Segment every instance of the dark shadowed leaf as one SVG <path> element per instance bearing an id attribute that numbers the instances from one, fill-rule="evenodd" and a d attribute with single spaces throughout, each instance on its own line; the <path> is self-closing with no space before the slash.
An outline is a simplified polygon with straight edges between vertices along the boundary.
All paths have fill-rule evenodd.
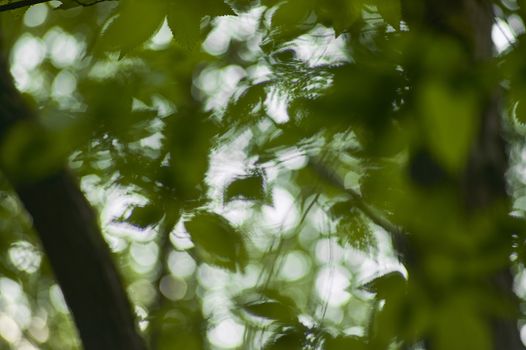
<path id="1" fill-rule="evenodd" d="M 204 16 L 208 16 L 212 17 L 226 15 L 233 13 L 228 5 L 222 0 L 205 0 L 203 1 L 198 1 L 170 2 L 168 9 L 168 14 L 167 21 L 175 39 L 179 44 L 187 48 L 194 48 L 200 40 L 200 35 L 201 21 Z"/>
<path id="2" fill-rule="evenodd" d="M 244 91 L 237 99 L 229 104 L 225 113 L 225 121 L 232 123 L 248 123 L 254 121 L 254 112 L 260 107 L 266 96 L 266 91 L 267 83 L 259 83 L 261 84 L 254 85 Z"/>
<path id="3" fill-rule="evenodd" d="M 252 293 L 244 293 L 237 298 L 239 305 L 247 312 L 252 315 L 267 319 L 281 322 L 285 324 L 292 324 L 296 323 L 299 312 L 296 307 L 294 300 L 289 297 L 283 295 L 276 290 L 270 289 L 265 290 Z"/>
<path id="4" fill-rule="evenodd" d="M 157 206 L 153 204 L 148 204 L 144 206 L 138 206 L 133 209 L 131 213 L 126 220 L 129 223 L 139 228 L 144 229 L 149 227 L 154 226 L 159 223 L 164 214 L 163 210 Z"/>
<path id="5" fill-rule="evenodd" d="M 43 176 L 49 175 L 64 165 L 71 150 L 76 141 L 71 133 L 66 130 L 50 130 L 37 123 L 27 122 L 17 123 L 5 136 L 1 145 L 0 158 L 5 171 L 16 177 L 17 180 L 35 180 Z"/>
<path id="6" fill-rule="evenodd" d="M 402 14 L 401 11 L 401 2 L 398 0 L 376 0 L 375 2 L 379 13 L 389 25 L 393 26 L 396 30 L 398 28 L 400 23 Z"/>
<path id="7" fill-rule="evenodd" d="M 354 208 L 354 206 L 351 201 L 343 201 L 333 204 L 329 210 L 329 214 L 335 219 L 339 219 L 348 215 Z"/>
<path id="8" fill-rule="evenodd" d="M 365 288 L 377 294 L 379 299 L 385 299 L 392 295 L 399 295 L 405 288 L 406 284 L 406 280 L 402 274 L 398 271 L 393 271 L 377 278 L 369 282 L 365 286 Z"/>
<path id="9" fill-rule="evenodd" d="M 283 305 L 276 301 L 262 301 L 260 302 L 255 302 L 243 305 L 243 308 L 248 312 L 256 316 L 279 321 L 287 323 L 295 320 L 295 316 L 291 309 Z"/>
<path id="10" fill-rule="evenodd" d="M 291 329 L 286 329 L 284 333 L 278 335 L 263 349 L 268 350 L 300 350 L 304 348 L 305 340 L 305 336 L 304 332 L 300 329 L 294 328 L 289 328 Z"/>
<path id="11" fill-rule="evenodd" d="M 363 0 L 356 0 L 352 1 L 344 0 L 335 0 L 331 1 L 319 1 L 317 4 L 316 12 L 323 24 L 334 28 L 337 36 L 344 31 L 352 26 L 360 17 L 362 12 Z"/>
<path id="12" fill-rule="evenodd" d="M 341 336 L 337 337 L 328 337 L 325 341 L 325 345 L 324 350 L 363 350 L 367 349 L 366 345 L 363 339 L 357 337 L 345 336 Z"/>
<path id="13" fill-rule="evenodd" d="M 238 269 L 243 270 L 247 263 L 248 259 L 243 237 L 240 232 L 236 229 L 224 218 L 218 214 L 201 211 L 192 217 L 192 219 L 185 223 L 186 228 L 196 246 L 198 253 L 205 262 L 234 271 Z"/>
<path id="14" fill-rule="evenodd" d="M 264 199 L 265 194 L 264 183 L 264 177 L 260 174 L 255 174 L 250 176 L 242 178 L 237 179 L 230 183 L 226 191 L 225 198 L 227 201 L 238 198 L 252 200 L 260 200 Z"/>

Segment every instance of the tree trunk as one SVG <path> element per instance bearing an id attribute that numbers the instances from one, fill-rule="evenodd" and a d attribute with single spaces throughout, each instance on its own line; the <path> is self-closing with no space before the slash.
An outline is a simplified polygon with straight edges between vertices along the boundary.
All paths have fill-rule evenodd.
<path id="1" fill-rule="evenodd" d="M 486 102 L 482 109 L 478 136 L 472 146 L 470 156 L 464 172 L 460 179 L 456 179 L 460 186 L 459 192 L 466 209 L 466 216 L 479 215 L 487 209 L 501 203 L 510 203 L 506 187 L 505 175 L 508 165 L 507 155 L 501 125 L 502 121 L 499 88 L 496 83 L 493 88 L 488 90 L 484 98 Z M 466 50 L 473 65 L 480 65 L 490 61 L 495 53 L 491 36 L 494 17 L 491 0 L 446 0 L 442 1 L 428 0 L 406 0 L 403 2 L 405 18 L 411 29 L 425 31 L 441 37 L 447 37 L 457 42 Z M 523 348 L 517 323 L 518 309 L 516 314 L 506 318 L 493 316 L 488 322 L 491 329 L 494 349 L 518 350 Z M 510 269 L 506 268 L 495 274 L 489 284 L 493 290 L 515 303 L 517 298 L 513 291 L 513 276 Z M 418 261 L 411 261 L 408 270 L 418 265 Z M 435 348 L 429 339 L 425 341 L 429 349 Z M 419 252 L 408 252 L 410 256 L 418 256 Z M 502 231 L 502 235 L 509 234 Z M 501 238 L 506 241 L 506 237 Z"/>
<path id="2" fill-rule="evenodd" d="M 103 239 L 92 209 L 72 176 L 66 168 L 43 178 L 33 179 L 28 182 L 9 176 L 9 169 L 4 169 L 32 220 L 76 324 L 85 350 L 142 350 L 146 348 L 136 329 L 134 319 L 127 296 L 122 285 L 108 249 Z M 14 86 L 4 54 L 0 51 L 0 142 L 13 125 L 23 120 L 35 120 L 34 112 L 25 102 Z M 25 178 L 31 178 L 31 174 L 23 174 Z"/>

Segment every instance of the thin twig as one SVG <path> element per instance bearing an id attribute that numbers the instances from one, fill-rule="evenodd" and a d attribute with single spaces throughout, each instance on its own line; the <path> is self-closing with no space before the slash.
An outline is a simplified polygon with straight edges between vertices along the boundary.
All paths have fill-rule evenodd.
<path id="1" fill-rule="evenodd" d="M 25 7 L 28 7 L 36 4 L 45 3 L 52 0 L 23 0 L 19 1 L 2 5 L 0 5 L 0 12 L 4 12 L 13 10 Z M 78 0 L 72 0 L 78 5 L 83 7 L 87 7 L 95 5 L 102 2 L 111 1 L 117 1 L 115 0 L 96 0 L 89 2 L 85 2 Z"/>
<path id="2" fill-rule="evenodd" d="M 498 22 L 499 18 L 496 16 L 495 16 L 492 21 L 495 26 L 496 26 L 507 42 L 509 46 L 515 49 L 517 46 L 514 40 L 516 39 L 516 37 L 513 32 L 512 34 L 512 38 L 510 38 L 504 29 L 499 21 Z"/>
<path id="3" fill-rule="evenodd" d="M 49 0 L 25 0 L 23 1 L 19 1 L 2 5 L 0 5 L 0 12 L 3 12 L 13 10 L 24 7 L 26 7 L 37 4 L 51 1 Z"/>
<path id="4" fill-rule="evenodd" d="M 79 0 L 73 0 L 74 2 L 83 7 L 87 7 L 95 5 L 102 2 L 111 1 L 116 1 L 114 0 L 95 0 L 90 2 L 86 2 L 86 3 Z"/>

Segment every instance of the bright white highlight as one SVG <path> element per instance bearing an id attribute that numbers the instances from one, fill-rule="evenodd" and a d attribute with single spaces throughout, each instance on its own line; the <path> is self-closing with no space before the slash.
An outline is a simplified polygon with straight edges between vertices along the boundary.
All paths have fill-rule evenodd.
<path id="1" fill-rule="evenodd" d="M 285 231 L 291 229 L 297 222 L 299 218 L 298 210 L 296 206 L 294 197 L 287 191 L 281 188 L 275 188 L 273 191 L 273 206 L 264 206 L 262 211 L 263 213 L 263 221 L 268 227 L 278 231 L 281 235 Z"/>
<path id="2" fill-rule="evenodd" d="M 239 347 L 242 343 L 243 340 L 244 326 L 241 325 L 230 319 L 222 321 L 208 332 L 208 336 L 211 343 L 216 346 L 223 348 L 229 349 Z"/>
<path id="3" fill-rule="evenodd" d="M 29 34 L 24 34 L 16 43 L 14 47 L 12 56 L 11 61 L 13 67 L 20 67 L 26 70 L 30 70 L 35 69 L 38 65 L 42 63 L 46 55 L 46 48 L 43 42 L 39 39 Z"/>
<path id="4" fill-rule="evenodd" d="M 339 266 L 334 267 L 325 267 L 319 271 L 316 281 L 316 289 L 320 298 L 330 306 L 337 307 L 346 303 L 350 297 L 350 293 L 346 291 L 350 287 L 349 276 L 349 271 Z"/>
<path id="5" fill-rule="evenodd" d="M 73 36 L 56 27 L 48 31 L 44 37 L 44 40 L 49 51 L 51 61 L 56 68 L 63 68 L 74 65 L 81 57 L 84 51 L 84 44 L 80 42 Z"/>
<path id="6" fill-rule="evenodd" d="M 55 97 L 68 97 L 72 95 L 75 91 L 77 86 L 77 80 L 75 76 L 70 72 L 66 70 L 63 70 L 56 76 L 52 84 L 52 95 Z"/>

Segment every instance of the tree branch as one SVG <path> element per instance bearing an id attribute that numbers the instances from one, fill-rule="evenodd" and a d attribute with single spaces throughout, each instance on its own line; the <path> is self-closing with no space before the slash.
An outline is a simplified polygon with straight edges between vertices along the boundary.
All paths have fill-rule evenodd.
<path id="1" fill-rule="evenodd" d="M 52 0 L 22 0 L 2 5 L 0 5 L 0 12 L 4 12 L 13 10 L 34 5 L 51 1 Z M 117 1 L 115 0 L 96 0 L 90 1 L 85 2 L 80 0 L 70 0 L 75 3 L 79 6 L 86 7 L 92 6 L 102 2 L 111 1 Z"/>
<path id="2" fill-rule="evenodd" d="M 52 1 L 50 0 L 22 0 L 24 1 L 19 1 L 2 5 L 0 5 L 0 12 L 3 12 L 13 10 L 24 7 L 26 7 L 37 4 Z"/>
<path id="3" fill-rule="evenodd" d="M 396 248 L 399 254 L 403 255 L 405 250 L 406 234 L 404 230 L 390 221 L 381 211 L 367 203 L 360 194 L 352 189 L 345 187 L 343 180 L 339 177 L 324 164 L 312 158 L 309 161 L 309 166 L 323 179 L 343 191 L 348 195 L 359 210 L 375 224 L 391 234 L 391 237 Z"/>
<path id="4" fill-rule="evenodd" d="M 78 0 L 72 0 L 80 6 L 86 7 L 93 6 L 100 3 L 110 1 L 117 1 L 115 0 L 94 0 L 90 2 L 85 2 Z"/>
<path id="5" fill-rule="evenodd" d="M 101 235 L 94 212 L 78 187 L 75 180 L 68 171 L 64 170 L 56 174 L 31 184 L 20 185 L 16 186 L 16 192 L 33 220 L 33 224 L 38 234 L 77 326 L 85 350 L 144 350 L 145 347 L 135 328 L 135 323 L 127 297 L 108 249 Z"/>
<path id="6" fill-rule="evenodd" d="M 32 174 L 11 173 L 9 168 L 4 164 L 0 164 L 30 216 L 74 319 L 86 350 L 142 350 L 146 348 L 136 329 L 134 317 L 126 294 L 108 248 L 104 241 L 93 210 L 81 191 L 76 181 L 66 167 L 44 177 L 30 179 Z M 3 52 L 0 48 L 0 141 L 14 125 L 23 121 L 36 122 L 35 111 L 29 107 L 15 87 Z M 31 181 L 20 180 L 22 176 Z"/>

